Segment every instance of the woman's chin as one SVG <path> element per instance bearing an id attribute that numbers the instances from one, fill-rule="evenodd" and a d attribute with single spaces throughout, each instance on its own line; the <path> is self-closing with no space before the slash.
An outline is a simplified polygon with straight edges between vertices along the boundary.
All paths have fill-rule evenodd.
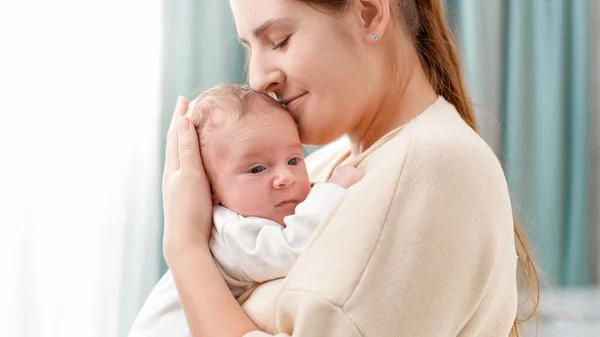
<path id="1" fill-rule="evenodd" d="M 331 132 L 332 128 L 325 127 L 325 125 L 314 126 L 312 127 L 299 125 L 299 134 L 301 142 L 305 145 L 316 146 L 321 146 L 329 144 L 344 134 Z"/>

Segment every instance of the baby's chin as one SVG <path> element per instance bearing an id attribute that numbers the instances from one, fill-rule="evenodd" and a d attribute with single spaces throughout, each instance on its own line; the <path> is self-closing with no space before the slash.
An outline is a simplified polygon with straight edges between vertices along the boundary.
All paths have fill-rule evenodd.
<path id="1" fill-rule="evenodd" d="M 292 211 L 290 212 L 286 212 L 282 213 L 280 212 L 276 214 L 270 214 L 260 217 L 263 218 L 268 219 L 277 223 L 284 227 L 286 227 L 284 220 L 284 218 L 290 215 L 292 215 L 295 213 Z"/>
<path id="2" fill-rule="evenodd" d="M 275 210 L 271 212 L 265 213 L 253 213 L 236 211 L 234 208 L 229 208 L 233 211 L 242 216 L 246 218 L 249 217 L 254 217 L 271 220 L 279 224 L 284 227 L 286 227 L 284 222 L 284 218 L 290 215 L 294 215 L 294 209 L 288 210 Z"/>

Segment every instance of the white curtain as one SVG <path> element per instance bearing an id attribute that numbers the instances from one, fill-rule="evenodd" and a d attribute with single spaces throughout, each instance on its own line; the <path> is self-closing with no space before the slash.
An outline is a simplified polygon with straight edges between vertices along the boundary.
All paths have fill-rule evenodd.
<path id="1" fill-rule="evenodd" d="M 121 303 L 146 296 L 137 289 L 150 287 L 154 280 L 144 281 L 145 275 L 158 273 L 160 234 L 160 132 L 161 2 L 157 0 L 49 1 L 4 1 L 0 5 L 0 190 L 0 336 L 21 337 L 53 336 L 68 337 L 109 337 L 123 335 L 130 315 Z"/>

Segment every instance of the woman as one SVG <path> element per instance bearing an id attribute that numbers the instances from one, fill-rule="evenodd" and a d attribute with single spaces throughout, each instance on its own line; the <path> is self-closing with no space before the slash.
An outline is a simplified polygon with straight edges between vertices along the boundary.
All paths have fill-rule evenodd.
<path id="1" fill-rule="evenodd" d="M 517 270 L 526 282 L 525 293 L 537 309 L 537 275 L 519 228 L 513 221 L 508 189 L 499 162 L 477 133 L 474 114 L 462 81 L 457 55 L 443 17 L 440 0 L 265 0 L 259 1 L 231 0 L 238 36 L 247 51 L 250 85 L 256 90 L 277 95 L 297 121 L 303 144 L 324 145 L 346 135 L 307 159 L 312 179 L 325 180 L 335 166 L 347 162 L 366 171 L 363 180 L 351 188 L 343 202 L 320 226 L 312 242 L 286 278 L 261 284 L 240 307 L 230 294 L 211 257 L 207 244 L 210 233 L 211 197 L 198 150 L 196 133 L 183 116 L 188 104 L 180 100 L 175 112 L 173 129 L 169 135 L 163 184 L 165 215 L 164 254 L 173 276 L 193 336 L 448 336 L 498 336 L 517 335 Z"/>

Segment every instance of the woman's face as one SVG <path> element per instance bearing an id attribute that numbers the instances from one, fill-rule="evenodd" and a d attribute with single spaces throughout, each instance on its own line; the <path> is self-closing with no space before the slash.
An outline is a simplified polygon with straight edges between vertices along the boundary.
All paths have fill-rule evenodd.
<path id="1" fill-rule="evenodd" d="M 300 1 L 290 0 L 230 0 L 239 38 L 247 52 L 250 85 L 256 90 L 275 94 L 284 103 L 298 124 L 300 137 L 304 144 L 323 145 L 346 133 L 350 133 L 365 121 L 366 112 L 377 108 L 376 97 L 381 92 L 382 62 L 381 57 L 372 52 L 372 45 L 367 37 L 371 35 L 362 27 L 360 12 L 351 10 L 340 14 L 333 14 Z"/>

